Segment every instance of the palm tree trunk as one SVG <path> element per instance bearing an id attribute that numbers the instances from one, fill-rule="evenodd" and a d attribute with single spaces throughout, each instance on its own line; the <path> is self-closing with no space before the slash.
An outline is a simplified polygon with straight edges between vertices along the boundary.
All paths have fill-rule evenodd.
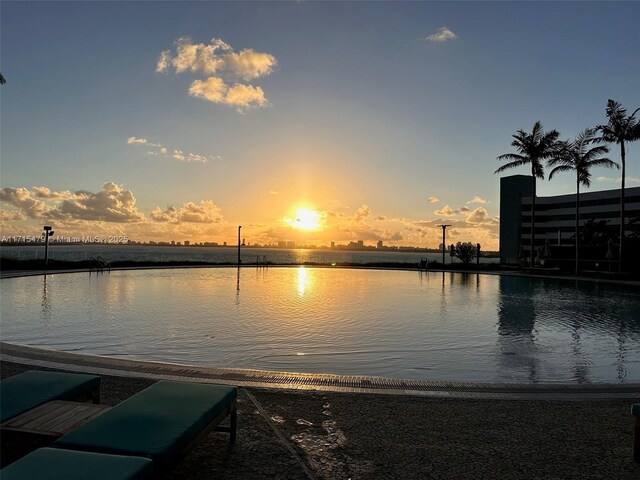
<path id="1" fill-rule="evenodd" d="M 579 208 L 580 194 L 579 190 L 580 184 L 578 173 L 577 176 L 576 206 L 575 219 L 575 275 L 577 276 L 579 272 Z"/>
<path id="2" fill-rule="evenodd" d="M 534 250 L 535 228 L 535 216 L 536 194 L 536 179 L 535 174 L 532 177 L 532 195 L 531 218 L 531 232 L 530 255 L 530 268 L 534 268 Z"/>
<path id="3" fill-rule="evenodd" d="M 621 272 L 622 270 L 623 252 L 623 246 L 625 230 L 625 165 L 625 152 L 624 139 L 621 142 L 621 161 L 622 165 L 621 178 L 620 210 L 620 234 L 618 266 L 618 271 Z"/>

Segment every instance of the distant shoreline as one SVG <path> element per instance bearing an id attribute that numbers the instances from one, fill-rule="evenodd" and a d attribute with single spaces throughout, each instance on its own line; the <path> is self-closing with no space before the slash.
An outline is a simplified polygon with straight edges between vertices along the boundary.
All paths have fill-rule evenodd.
<path id="1" fill-rule="evenodd" d="M 421 253 L 442 254 L 442 250 L 429 248 L 405 246 L 401 247 L 391 247 L 385 246 L 380 248 L 373 246 L 365 246 L 361 248 L 356 248 L 345 246 L 327 247 L 329 246 L 317 246 L 284 247 L 265 245 L 243 245 L 242 248 L 277 250 L 281 251 L 294 250 L 317 250 L 333 252 L 356 252 L 379 253 Z M 203 248 L 237 249 L 238 245 L 191 245 L 163 243 L 120 243 L 98 242 L 57 242 L 50 240 L 50 247 L 70 246 L 79 247 L 83 246 L 88 248 L 97 246 L 142 247 Z M 0 248 L 5 247 L 40 247 L 44 248 L 44 242 L 0 242 Z M 499 257 L 499 251 L 483 251 L 483 257 L 490 258 L 495 258 Z"/>

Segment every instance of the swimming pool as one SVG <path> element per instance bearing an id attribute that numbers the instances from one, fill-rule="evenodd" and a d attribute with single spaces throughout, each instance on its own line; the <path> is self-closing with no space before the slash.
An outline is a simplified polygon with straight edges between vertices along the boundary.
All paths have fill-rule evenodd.
<path id="1" fill-rule="evenodd" d="M 637 289 L 594 283 L 497 275 L 333 268 L 251 268 L 247 267 L 116 271 L 102 274 L 77 273 L 1 279 L 0 338 L 6 341 L 67 351 L 206 366 L 352 375 L 370 375 L 417 379 L 517 383 L 630 383 L 640 381 L 640 296 Z"/>

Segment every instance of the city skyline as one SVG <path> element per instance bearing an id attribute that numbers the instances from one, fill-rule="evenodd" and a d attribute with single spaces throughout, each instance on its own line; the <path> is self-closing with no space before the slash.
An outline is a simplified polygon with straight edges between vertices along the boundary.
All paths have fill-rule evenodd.
<path id="1" fill-rule="evenodd" d="M 366 242 L 434 248 L 442 240 L 439 224 L 448 223 L 447 242 L 469 241 L 497 251 L 499 223 L 498 155 L 510 150 L 511 135 L 520 128 L 528 131 L 536 120 L 570 138 L 583 129 L 605 121 L 605 101 L 612 97 L 633 110 L 640 105 L 636 84 L 640 71 L 633 33 L 640 6 L 632 3 L 511 4 L 481 3 L 178 3 L 2 3 L 2 72 L 8 82 L 2 86 L 2 166 L 0 219 L 3 235 L 38 235 L 46 222 L 66 236 L 125 235 L 142 241 L 176 239 L 198 243 L 231 241 L 239 224 L 260 244 L 288 241 L 310 244 Z M 627 187 L 640 185 L 639 145 L 628 145 Z M 574 193 L 570 177 L 538 183 L 540 196 Z M 592 190 L 616 189 L 618 172 L 596 170 Z M 612 146 L 610 157 L 617 161 L 618 146 Z M 535 25 L 520 21 L 536 15 Z"/>

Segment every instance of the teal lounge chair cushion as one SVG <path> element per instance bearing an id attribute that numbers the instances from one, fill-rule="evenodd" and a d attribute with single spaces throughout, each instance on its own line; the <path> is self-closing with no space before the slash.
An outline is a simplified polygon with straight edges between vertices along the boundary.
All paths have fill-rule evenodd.
<path id="1" fill-rule="evenodd" d="M 203 430 L 237 398 L 237 388 L 224 386 L 164 381 L 160 381 L 126 400 L 77 429 L 63 436 L 54 443 L 54 447 L 97 452 L 150 457 L 158 464 L 165 466 L 177 462 L 179 453 Z"/>
<path id="2" fill-rule="evenodd" d="M 0 479 L 5 480 L 88 480 L 140 480 L 152 477 L 153 462 L 148 458 L 110 455 L 50 448 L 42 448 L 32 452 L 21 459 L 11 464 L 0 471 Z"/>
<path id="3" fill-rule="evenodd" d="M 637 417 L 640 417 L 640 403 L 637 403 L 632 405 L 632 414 Z"/>
<path id="4" fill-rule="evenodd" d="M 100 387 L 100 376 L 32 370 L 1 380 L 0 385 L 0 423 L 1 423 L 49 401 L 56 400 L 73 400 L 92 390 Z"/>

